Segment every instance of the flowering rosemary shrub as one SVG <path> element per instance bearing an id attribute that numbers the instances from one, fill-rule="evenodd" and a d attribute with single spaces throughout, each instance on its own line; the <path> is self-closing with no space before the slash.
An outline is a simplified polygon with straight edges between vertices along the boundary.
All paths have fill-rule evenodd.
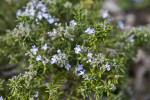
<path id="1" fill-rule="evenodd" d="M 108 11 L 106 11 L 102 14 L 98 15 L 98 8 L 93 8 L 98 6 L 98 1 L 87 0 L 83 1 L 59 0 L 30 0 L 24 8 L 24 10 L 18 10 L 17 15 L 17 21 L 18 23 L 14 29 L 6 34 L 6 36 L 0 36 L 0 54 L 10 58 L 10 64 L 18 63 L 18 72 L 20 72 L 19 76 L 14 76 L 7 82 L 7 87 L 9 87 L 9 90 L 5 91 L 6 86 L 2 87 L 4 80 L 1 80 L 0 88 L 1 86 L 4 90 L 1 98 L 5 98 L 9 100 L 33 100 L 37 98 L 37 100 L 50 100 L 73 99 L 78 100 L 80 99 L 91 98 L 93 93 L 97 100 L 101 97 L 105 96 L 113 98 L 113 93 L 117 88 L 121 88 L 124 83 L 127 76 L 125 73 L 128 65 L 129 65 L 136 51 L 138 47 L 146 48 L 148 44 L 150 35 L 149 36 L 148 31 L 146 28 L 142 30 L 136 28 L 131 31 L 118 34 L 116 32 L 107 20 L 108 15 Z"/>

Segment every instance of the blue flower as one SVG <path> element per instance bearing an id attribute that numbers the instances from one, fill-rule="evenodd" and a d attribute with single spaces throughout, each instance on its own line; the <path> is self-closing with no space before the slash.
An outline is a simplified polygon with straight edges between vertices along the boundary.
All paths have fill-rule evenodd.
<path id="1" fill-rule="evenodd" d="M 44 61 L 42 61 L 43 65 L 45 65 L 47 63 Z"/>
<path id="2" fill-rule="evenodd" d="M 46 20 L 47 19 L 49 15 L 46 13 L 44 13 L 43 16 Z"/>
<path id="3" fill-rule="evenodd" d="M 91 58 L 93 54 L 92 53 L 88 53 L 87 57 L 90 58 Z"/>
<path id="4" fill-rule="evenodd" d="M 129 39 L 132 43 L 133 42 L 135 41 L 133 36 L 130 36 Z"/>
<path id="5" fill-rule="evenodd" d="M 55 19 L 50 16 L 47 20 L 49 24 L 53 24 L 55 20 L 53 20 Z"/>
<path id="6" fill-rule="evenodd" d="M 37 90 L 35 97 L 37 98 L 39 94 L 39 92 Z"/>
<path id="7" fill-rule="evenodd" d="M 80 71 L 84 69 L 83 68 L 82 66 L 84 65 L 80 64 L 82 65 L 78 65 L 78 68 L 77 66 L 76 71 Z"/>
<path id="8" fill-rule="evenodd" d="M 61 51 L 62 50 L 57 50 L 57 54 L 58 52 L 60 55 Z"/>
<path id="9" fill-rule="evenodd" d="M 95 33 L 95 32 L 94 28 L 91 29 L 90 27 L 86 29 L 85 32 L 86 33 L 91 34 Z"/>
<path id="10" fill-rule="evenodd" d="M 80 75 L 78 76 L 83 75 L 85 74 L 85 70 L 81 71 L 79 71 L 81 72 L 77 74 Z"/>
<path id="11" fill-rule="evenodd" d="M 42 46 L 42 49 L 45 50 L 47 49 L 47 44 L 46 44 Z"/>
<path id="12" fill-rule="evenodd" d="M 74 26 L 78 24 L 73 20 L 70 21 L 70 26 Z"/>
<path id="13" fill-rule="evenodd" d="M 39 54 L 36 58 L 36 61 L 38 61 L 42 60 L 41 56 Z"/>
<path id="14" fill-rule="evenodd" d="M 76 47 L 74 49 L 76 54 L 78 54 L 81 50 L 80 45 L 76 45 Z"/>
<path id="15" fill-rule="evenodd" d="M 109 13 L 108 15 L 108 10 L 105 10 L 103 14 L 102 15 L 103 20 L 104 19 L 108 17 Z"/>
<path id="16" fill-rule="evenodd" d="M 109 66 L 108 61 L 105 66 L 108 72 L 109 70 L 110 72 L 110 64 Z"/>
<path id="17" fill-rule="evenodd" d="M 1 95 L 0 100 L 3 100 L 3 97 Z"/>
<path id="18" fill-rule="evenodd" d="M 124 24 L 121 20 L 119 23 L 119 25 L 120 29 L 124 29 Z"/>
<path id="19" fill-rule="evenodd" d="M 68 65 L 64 67 L 68 70 L 71 68 L 71 65 L 67 64 Z"/>
<path id="20" fill-rule="evenodd" d="M 116 79 L 120 77 L 119 75 L 115 75 L 115 77 Z"/>
<path id="21" fill-rule="evenodd" d="M 35 56 L 37 54 L 38 48 L 37 49 L 35 45 L 31 47 L 33 48 L 29 50 L 32 52 Z"/>
<path id="22" fill-rule="evenodd" d="M 54 55 L 51 59 L 51 64 L 57 63 L 58 56 L 56 55 Z"/>
<path id="23" fill-rule="evenodd" d="M 37 16 L 39 20 L 42 20 L 42 16 L 43 18 L 42 13 L 43 12 L 38 12 L 38 15 Z"/>

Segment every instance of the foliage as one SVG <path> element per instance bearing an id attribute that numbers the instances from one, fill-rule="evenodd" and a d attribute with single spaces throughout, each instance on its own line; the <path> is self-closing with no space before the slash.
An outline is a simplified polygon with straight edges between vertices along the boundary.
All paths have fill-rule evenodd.
<path id="1" fill-rule="evenodd" d="M 8 31 L 6 35 L 0 37 L 0 54 L 6 57 L 9 56 L 10 64 L 14 63 L 18 63 L 18 70 L 20 73 L 19 75 L 12 78 L 7 82 L 7 86 L 9 86 L 9 90 L 3 94 L 3 98 L 11 100 L 34 100 L 36 97 L 39 100 L 45 100 L 74 99 L 76 100 L 88 98 L 92 98 L 92 94 L 94 93 L 94 97 L 98 100 L 100 98 L 104 96 L 111 97 L 115 97 L 114 91 L 118 88 L 121 88 L 125 83 L 127 76 L 127 66 L 129 66 L 132 60 L 132 57 L 136 55 L 137 47 L 142 48 L 147 48 L 149 45 L 149 31 L 146 27 L 144 28 L 136 28 L 126 32 L 122 32 L 114 30 L 109 21 L 103 19 L 101 14 L 98 14 L 99 9 L 94 7 L 98 5 L 98 1 L 90 0 L 84 0 L 89 2 L 74 0 L 32 0 L 27 3 L 23 10 L 18 10 L 17 15 L 17 25 L 12 31 Z M 84 4 L 85 3 L 90 6 L 85 7 Z M 117 96 L 118 98 L 122 94 L 121 93 Z"/>

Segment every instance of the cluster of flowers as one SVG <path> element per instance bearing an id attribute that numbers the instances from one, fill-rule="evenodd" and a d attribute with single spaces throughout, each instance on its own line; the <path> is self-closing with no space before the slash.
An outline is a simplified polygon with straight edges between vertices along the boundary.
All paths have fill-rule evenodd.
<path id="1" fill-rule="evenodd" d="M 54 29 L 53 27 L 52 31 L 46 33 L 51 37 L 52 41 L 53 39 L 54 41 L 55 37 L 58 37 L 62 35 L 61 33 L 62 33 L 65 35 L 63 36 L 71 40 L 72 41 L 74 41 L 74 36 L 69 33 L 75 30 L 75 26 L 78 24 L 74 21 L 76 20 L 71 20 L 68 27 L 67 25 L 65 29 L 61 24 L 62 23 L 57 24 L 59 23 L 55 23 L 56 26 L 58 26 L 56 31 L 55 27 Z"/>
<path id="2" fill-rule="evenodd" d="M 68 64 L 68 56 L 64 53 L 61 52 L 61 50 L 57 50 L 57 52 L 58 54 L 53 55 L 51 59 L 51 64 L 57 63 L 55 64 L 57 64 L 61 67 L 65 66 L 66 69 L 69 70 L 71 66 L 71 65 Z"/>
<path id="3" fill-rule="evenodd" d="M 85 70 L 83 68 L 83 64 L 79 65 L 78 66 L 75 70 L 74 72 L 78 74 L 78 76 L 84 75 L 85 74 Z"/>
<path id="4" fill-rule="evenodd" d="M 22 36 L 31 38 L 30 37 L 29 33 L 31 30 L 29 26 L 30 25 L 25 24 L 24 26 L 24 23 L 20 22 L 17 26 L 16 24 L 16 28 L 14 28 L 12 32 L 10 33 L 16 37 L 21 37 Z"/>
<path id="5" fill-rule="evenodd" d="M 49 63 L 49 60 L 52 65 L 55 64 L 59 65 L 61 67 L 65 66 L 65 67 L 68 71 L 71 67 L 72 66 L 68 64 L 68 56 L 66 54 L 61 52 L 61 50 L 57 50 L 57 52 L 58 54 L 53 55 L 51 59 L 51 61 L 45 57 L 46 58 L 42 59 L 41 55 L 37 55 L 36 57 L 36 61 L 42 61 L 43 65 L 46 65 L 44 64 Z M 31 47 L 33 48 L 29 50 L 34 54 L 32 55 L 36 55 L 38 50 L 38 49 L 35 45 Z M 47 50 L 48 47 L 47 44 L 43 45 L 42 48 L 43 50 Z"/>
<path id="6" fill-rule="evenodd" d="M 23 8 L 25 8 L 25 11 L 23 12 L 20 10 L 18 10 L 16 15 L 19 16 L 31 16 L 31 18 L 36 17 L 38 17 L 34 20 L 37 22 L 40 20 L 44 19 L 42 18 L 46 19 L 49 24 L 53 24 L 55 21 L 55 16 L 51 16 L 48 12 L 46 7 L 43 3 L 43 0 L 40 1 L 32 0 L 28 3 L 27 2 L 27 6 Z"/>
<path id="7" fill-rule="evenodd" d="M 98 56 L 96 53 L 94 57 L 93 54 L 90 52 L 88 52 L 87 57 L 84 57 L 83 60 L 87 62 L 85 63 L 88 63 L 93 67 L 97 66 L 98 68 L 99 64 L 103 65 L 101 64 L 104 63 L 104 59 L 105 59 L 103 55 L 100 53 Z M 80 52 L 80 54 L 87 51 L 83 46 L 81 47 L 80 45 L 76 45 L 76 47 L 74 49 L 76 54 L 79 54 Z M 107 62 L 105 66 L 100 67 L 100 70 L 105 70 L 110 71 L 111 68 L 110 67 L 109 63 Z"/>

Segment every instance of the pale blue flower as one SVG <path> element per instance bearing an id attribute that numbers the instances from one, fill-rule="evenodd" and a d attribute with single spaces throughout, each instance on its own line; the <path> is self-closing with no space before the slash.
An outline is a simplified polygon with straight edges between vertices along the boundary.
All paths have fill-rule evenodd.
<path id="1" fill-rule="evenodd" d="M 90 60 L 89 58 L 87 62 L 86 60 L 86 63 L 92 62 L 91 58 Z"/>
<path id="2" fill-rule="evenodd" d="M 37 49 L 35 45 L 31 47 L 33 48 L 29 50 L 32 52 L 35 56 L 37 54 L 38 48 Z"/>
<path id="3" fill-rule="evenodd" d="M 80 76 L 85 74 L 85 70 L 81 71 L 79 71 L 81 72 L 77 74 Z"/>
<path id="4" fill-rule="evenodd" d="M 71 66 L 70 64 L 66 64 L 68 65 L 64 67 L 68 70 L 72 67 Z"/>
<path id="5" fill-rule="evenodd" d="M 45 50 L 49 47 L 46 46 L 48 45 L 46 44 L 42 46 L 42 49 Z"/>
<path id="6" fill-rule="evenodd" d="M 85 56 L 83 59 L 84 61 L 88 59 L 86 58 Z"/>
<path id="7" fill-rule="evenodd" d="M 49 58 L 48 60 L 45 56 L 45 60 L 42 61 L 43 65 L 44 65 L 49 62 Z"/>
<path id="8" fill-rule="evenodd" d="M 33 16 L 34 16 L 36 11 L 35 12 L 33 5 L 29 11 L 30 15 Z"/>
<path id="9" fill-rule="evenodd" d="M 42 16 L 43 18 L 42 13 L 43 12 L 38 12 L 38 15 L 37 16 L 39 20 L 42 20 Z"/>
<path id="10" fill-rule="evenodd" d="M 60 55 L 61 51 L 62 50 L 57 50 L 57 54 L 58 52 Z"/>
<path id="11" fill-rule="evenodd" d="M 49 16 L 47 13 L 44 13 L 43 16 L 46 20 Z"/>
<path id="12" fill-rule="evenodd" d="M 110 72 L 110 66 L 108 62 L 107 62 L 105 66 L 108 72 L 109 70 Z"/>
<path id="13" fill-rule="evenodd" d="M 90 27 L 86 29 L 85 32 L 86 33 L 91 34 L 95 33 L 95 32 L 94 28 L 91 29 Z"/>
<path id="14" fill-rule="evenodd" d="M 43 65 L 45 65 L 47 63 L 44 61 L 42 61 Z"/>
<path id="15" fill-rule="evenodd" d="M 47 9 L 45 5 L 43 4 L 42 4 L 41 0 L 40 3 L 39 1 L 36 7 L 38 9 L 42 11 L 42 12 L 46 12 Z"/>
<path id="16" fill-rule="evenodd" d="M 120 29 L 124 29 L 124 24 L 121 20 L 119 23 L 119 25 Z"/>
<path id="17" fill-rule="evenodd" d="M 57 63 L 58 56 L 56 55 L 54 55 L 51 59 L 51 64 Z"/>
<path id="18" fill-rule="evenodd" d="M 59 23 L 55 23 L 56 27 L 58 24 Z"/>
<path id="19" fill-rule="evenodd" d="M 115 75 L 115 78 L 119 78 L 120 76 L 119 75 Z"/>
<path id="20" fill-rule="evenodd" d="M 50 16 L 47 20 L 49 24 L 53 24 L 55 20 L 53 20 L 55 19 Z"/>
<path id="21" fill-rule="evenodd" d="M 134 42 L 135 41 L 133 37 L 134 36 L 130 36 L 129 38 L 131 42 Z"/>
<path id="22" fill-rule="evenodd" d="M 22 15 L 22 11 L 19 9 L 16 14 L 16 16 L 21 16 Z"/>
<path id="23" fill-rule="evenodd" d="M 42 60 L 41 56 L 39 54 L 36 58 L 36 61 L 38 61 Z"/>
<path id="24" fill-rule="evenodd" d="M 80 71 L 83 70 L 83 65 L 81 64 L 82 65 L 78 65 L 78 68 L 77 66 L 76 71 Z"/>
<path id="25" fill-rule="evenodd" d="M 79 54 L 77 53 L 81 52 L 81 50 L 80 45 L 76 45 L 76 47 L 74 49 L 76 54 Z"/>
<path id="26" fill-rule="evenodd" d="M 102 15 L 103 20 L 104 19 L 108 17 L 109 13 L 108 15 L 108 10 L 105 10 L 103 14 Z"/>
<path id="27" fill-rule="evenodd" d="M 56 29 L 53 29 L 54 36 L 56 33 Z"/>
<path id="28" fill-rule="evenodd" d="M 103 63 L 105 58 L 104 57 L 100 52 L 100 59 L 101 65 Z"/>
<path id="29" fill-rule="evenodd" d="M 39 92 L 37 90 L 35 97 L 37 98 L 39 94 Z"/>
<path id="30" fill-rule="evenodd" d="M 78 24 L 74 21 L 76 20 L 71 20 L 70 22 L 70 26 L 74 26 Z"/>
<path id="31" fill-rule="evenodd" d="M 91 58 L 93 54 L 92 53 L 88 53 L 87 57 L 90 58 Z"/>
<path id="32" fill-rule="evenodd" d="M 3 97 L 1 95 L 0 100 L 3 100 Z"/>

